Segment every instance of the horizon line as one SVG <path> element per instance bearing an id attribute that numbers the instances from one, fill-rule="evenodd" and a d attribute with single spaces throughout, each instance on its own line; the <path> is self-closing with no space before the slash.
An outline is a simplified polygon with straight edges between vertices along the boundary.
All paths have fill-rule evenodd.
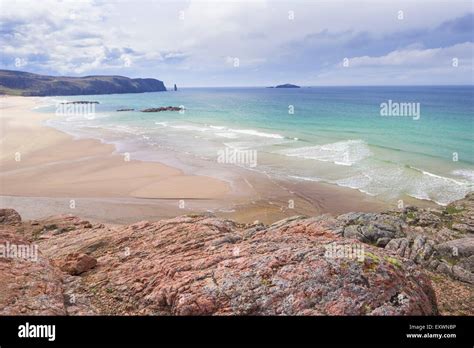
<path id="1" fill-rule="evenodd" d="M 398 85 L 395 84 L 391 85 L 379 84 L 381 85 L 296 85 L 301 88 L 324 87 L 470 87 L 468 86 L 474 87 L 474 83 L 470 84 L 418 84 L 406 85 L 402 84 Z M 178 89 L 183 88 L 264 88 L 275 89 L 275 85 L 251 85 L 229 86 L 182 86 L 180 87 L 177 83 Z M 276 88 L 279 89 L 299 89 L 297 88 Z"/>
<path id="2" fill-rule="evenodd" d="M 407 85 L 403 84 L 376 84 L 360 85 L 356 84 L 340 85 L 295 85 L 301 88 L 324 87 L 328 88 L 333 87 L 465 87 L 474 86 L 474 81 L 470 84 L 422 84 L 424 83 Z M 97 74 L 89 75 L 85 74 L 81 76 L 55 75 L 47 75 L 35 72 L 31 72 L 23 70 L 16 70 L 6 69 L 2 67 L 0 70 L 15 72 L 26 73 L 45 76 L 60 77 L 80 78 L 98 76 L 102 77 L 105 76 L 119 76 L 131 79 L 155 79 L 164 83 L 164 81 L 154 77 L 131 77 L 123 75 L 109 74 Z M 220 86 L 179 86 L 179 88 L 274 88 L 280 84 L 273 85 L 269 84 L 263 85 L 252 85 Z M 278 88 L 281 89 L 299 89 L 297 88 Z M 172 85 L 176 84 L 178 87 L 178 83 L 174 82 L 170 84 Z M 296 84 L 294 83 L 286 82 L 283 84 Z"/>

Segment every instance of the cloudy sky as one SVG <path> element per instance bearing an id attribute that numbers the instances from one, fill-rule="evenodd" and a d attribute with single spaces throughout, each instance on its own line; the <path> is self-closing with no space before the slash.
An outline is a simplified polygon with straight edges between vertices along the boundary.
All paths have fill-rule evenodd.
<path id="1" fill-rule="evenodd" d="M 132 77 L 154 77 L 162 80 L 169 86 L 176 82 L 180 86 L 263 86 L 289 82 L 304 85 L 398 85 L 431 84 L 473 84 L 474 12 L 472 0 L 419 0 L 415 1 L 377 0 L 331 0 L 175 1 L 153 0 L 40 0 L 0 0 L 1 45 L 0 68 L 48 74 L 77 76 L 100 74 L 117 74 Z"/>

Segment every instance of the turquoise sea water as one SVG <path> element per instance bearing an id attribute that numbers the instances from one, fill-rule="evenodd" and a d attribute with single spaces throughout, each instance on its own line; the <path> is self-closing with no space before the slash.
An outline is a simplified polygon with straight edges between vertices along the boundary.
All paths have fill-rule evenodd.
<path id="1" fill-rule="evenodd" d="M 243 88 L 186 88 L 175 92 L 46 98 L 44 112 L 54 112 L 58 100 L 95 100 L 100 102 L 94 115 L 70 114 L 60 115 L 47 122 L 52 126 L 80 137 L 92 137 L 116 144 L 119 152 L 129 152 L 136 158 L 168 162 L 173 158 L 185 163 L 187 158 L 198 158 L 211 166 L 220 166 L 217 160 L 219 152 L 226 148 L 239 151 L 257 151 L 257 166 L 248 169 L 259 171 L 281 179 L 327 182 L 336 185 L 350 187 L 389 200 L 394 200 L 409 196 L 445 204 L 462 197 L 473 189 L 474 175 L 474 86 L 431 87 L 419 86 L 415 87 L 316 87 L 295 89 Z M 381 116 L 381 103 L 419 103 L 420 111 L 419 116 Z M 185 112 L 142 113 L 137 111 L 117 112 L 118 108 L 133 108 L 137 110 L 168 105 L 185 107 Z"/>

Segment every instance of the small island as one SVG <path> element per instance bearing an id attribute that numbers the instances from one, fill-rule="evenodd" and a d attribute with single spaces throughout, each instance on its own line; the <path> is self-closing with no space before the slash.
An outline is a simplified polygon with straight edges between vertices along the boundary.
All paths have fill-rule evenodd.
<path id="1" fill-rule="evenodd" d="M 287 84 L 278 85 L 274 87 L 272 86 L 266 88 L 301 88 L 301 87 L 296 85 L 287 83 Z"/>
<path id="2" fill-rule="evenodd" d="M 275 86 L 275 88 L 300 88 L 300 86 L 295 85 L 287 83 L 288 84 L 284 84 Z"/>

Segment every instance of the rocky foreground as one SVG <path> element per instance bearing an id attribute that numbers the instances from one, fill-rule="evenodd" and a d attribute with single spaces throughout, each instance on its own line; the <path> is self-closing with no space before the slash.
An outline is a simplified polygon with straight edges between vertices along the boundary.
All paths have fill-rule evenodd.
<path id="1" fill-rule="evenodd" d="M 95 224 L 73 216 L 59 216 L 36 221 L 22 222 L 18 213 L 10 209 L 0 210 L 0 257 L 0 315 L 79 315 L 92 314 L 139 315 L 403 315 L 474 314 L 470 304 L 474 303 L 474 193 L 441 210 L 426 210 L 409 207 L 402 210 L 383 213 L 350 213 L 335 217 L 327 215 L 312 218 L 294 217 L 266 226 L 258 223 L 245 225 L 209 216 L 184 216 L 152 223 L 144 221 L 128 226 Z M 38 251 L 35 258 L 20 255 L 20 250 Z"/>

